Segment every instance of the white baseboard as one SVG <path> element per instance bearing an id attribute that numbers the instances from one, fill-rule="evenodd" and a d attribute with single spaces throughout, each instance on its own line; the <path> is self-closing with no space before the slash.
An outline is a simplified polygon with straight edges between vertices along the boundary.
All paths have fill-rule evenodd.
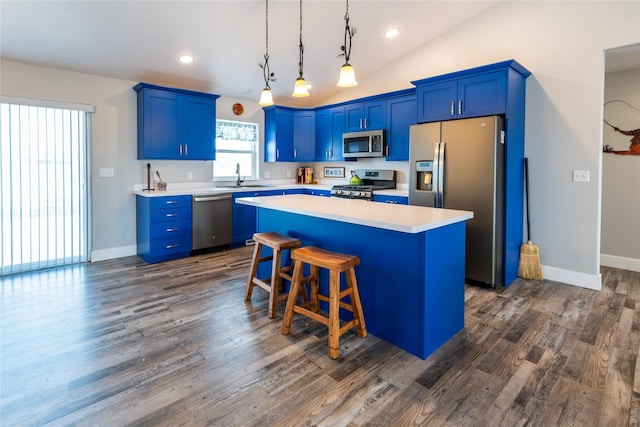
<path id="1" fill-rule="evenodd" d="M 95 262 L 118 258 L 130 256 L 137 254 L 137 245 L 129 245 L 131 246 L 126 246 L 93 251 L 91 253 L 91 262 Z"/>
<path id="2" fill-rule="evenodd" d="M 544 279 L 560 282 L 593 290 L 601 290 L 602 286 L 602 281 L 600 272 L 596 275 L 588 274 L 546 266 L 543 265 L 542 268 Z"/>
<path id="3" fill-rule="evenodd" d="M 603 254 L 601 254 L 601 265 L 603 266 L 622 269 L 638 272 L 640 272 L 640 259 L 635 259 Z"/>

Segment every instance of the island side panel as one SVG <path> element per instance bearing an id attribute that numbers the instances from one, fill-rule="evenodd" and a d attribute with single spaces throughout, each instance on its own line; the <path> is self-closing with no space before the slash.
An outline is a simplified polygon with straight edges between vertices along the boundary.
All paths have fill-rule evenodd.
<path id="1" fill-rule="evenodd" d="M 258 231 L 274 231 L 301 239 L 304 245 L 312 245 L 330 250 L 359 256 L 361 263 L 356 269 L 357 280 L 367 328 L 370 333 L 424 359 L 462 327 L 464 298 L 464 222 L 444 227 L 439 232 L 405 233 L 262 208 L 258 208 Z M 462 239 L 454 254 L 445 253 L 460 240 L 459 231 L 451 237 L 449 230 L 462 228 Z M 454 264 L 460 263 L 460 250 L 462 257 L 460 269 L 462 273 L 444 271 L 454 268 Z M 322 274 L 320 287 L 326 292 L 327 274 Z M 447 288 L 458 286 L 459 290 L 446 293 Z M 438 255 L 428 254 L 427 250 L 438 250 Z M 426 307 L 433 307 L 433 313 L 426 313 Z M 451 309 L 456 304 L 461 305 L 456 309 Z M 430 301 L 436 297 L 439 301 Z"/>
<path id="2" fill-rule="evenodd" d="M 428 231 L 425 241 L 425 251 L 426 257 L 425 264 L 427 280 L 425 284 L 426 289 L 424 302 L 425 312 L 425 336 L 423 354 L 430 355 L 464 327 L 464 300 L 465 266 L 466 223 L 465 221 Z"/>

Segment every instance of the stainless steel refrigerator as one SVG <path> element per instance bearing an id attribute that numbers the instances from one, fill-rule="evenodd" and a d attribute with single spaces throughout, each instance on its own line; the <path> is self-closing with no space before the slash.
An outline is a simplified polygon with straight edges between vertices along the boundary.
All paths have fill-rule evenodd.
<path id="1" fill-rule="evenodd" d="M 465 277 L 470 281 L 493 286 L 503 286 L 504 229 L 504 120 L 497 115 L 467 119 L 428 123 L 410 126 L 410 159 L 409 204 L 431 207 L 473 211 L 475 217 L 467 222 L 466 253 L 466 268 Z"/>

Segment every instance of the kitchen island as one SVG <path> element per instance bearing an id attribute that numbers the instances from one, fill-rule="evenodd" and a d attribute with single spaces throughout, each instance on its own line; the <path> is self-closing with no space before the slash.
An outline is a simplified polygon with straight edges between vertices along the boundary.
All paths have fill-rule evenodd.
<path id="1" fill-rule="evenodd" d="M 359 256 L 360 264 L 356 269 L 359 291 L 368 332 L 393 344 L 423 359 L 427 357 L 464 327 L 465 221 L 474 217 L 472 212 L 370 202 L 362 200 L 317 197 L 305 195 L 285 195 L 239 198 L 235 202 L 257 207 L 257 231 L 274 231 L 301 239 L 303 244 Z M 321 271 L 320 285 L 322 292 L 327 293 L 328 276 Z M 345 312 L 340 314 L 347 320 L 350 313 Z"/>

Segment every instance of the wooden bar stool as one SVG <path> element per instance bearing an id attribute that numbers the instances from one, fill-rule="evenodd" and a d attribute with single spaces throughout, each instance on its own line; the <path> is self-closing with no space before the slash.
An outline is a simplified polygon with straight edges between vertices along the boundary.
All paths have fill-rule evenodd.
<path id="1" fill-rule="evenodd" d="M 285 310 L 282 331 L 285 335 L 289 334 L 294 313 L 299 313 L 316 320 L 328 326 L 329 331 L 328 344 L 328 353 L 330 358 L 337 359 L 339 354 L 339 337 L 351 328 L 355 326 L 357 335 L 362 338 L 366 337 L 367 333 L 356 281 L 355 266 L 359 264 L 359 257 L 333 252 L 311 246 L 292 250 L 291 257 L 294 262 L 293 279 Z M 328 269 L 330 277 L 329 284 L 329 296 L 318 294 L 318 268 Z M 303 287 L 307 282 L 311 282 L 311 300 L 300 305 L 296 305 L 296 296 L 301 286 Z M 340 307 L 352 312 L 354 318 L 340 327 L 339 311 Z M 325 301 L 329 303 L 329 315 L 325 316 L 319 313 L 319 301 Z M 345 273 L 347 286 L 345 290 L 340 291 L 340 275 L 343 271 Z M 311 274 L 307 277 L 303 277 L 304 264 L 310 264 Z M 342 301 L 347 295 L 350 299 L 350 303 Z"/>
<path id="2" fill-rule="evenodd" d="M 266 232 L 262 233 L 255 233 L 252 238 L 256 243 L 251 264 L 245 295 L 245 301 L 250 301 L 254 286 L 258 286 L 270 293 L 269 300 L 268 318 L 275 318 L 277 309 L 278 302 L 287 298 L 287 294 L 280 295 L 282 288 L 282 278 L 291 281 L 292 277 L 288 274 L 292 269 L 291 265 L 282 267 L 281 263 L 282 251 L 297 248 L 301 246 L 301 241 L 297 239 L 274 232 Z M 262 279 L 257 277 L 258 263 L 270 261 L 272 265 L 271 272 L 271 277 Z M 272 249 L 272 255 L 261 258 L 263 245 Z"/>

